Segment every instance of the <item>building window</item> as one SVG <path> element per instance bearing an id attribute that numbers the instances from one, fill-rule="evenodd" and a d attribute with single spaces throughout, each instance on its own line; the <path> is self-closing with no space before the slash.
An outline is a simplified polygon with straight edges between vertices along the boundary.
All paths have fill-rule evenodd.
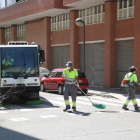
<path id="1" fill-rule="evenodd" d="M 9 27 L 5 29 L 5 37 L 6 39 L 11 38 L 11 27 Z"/>
<path id="2" fill-rule="evenodd" d="M 25 25 L 23 23 L 22 25 L 18 25 L 17 28 L 17 35 L 18 37 L 25 36 Z"/>
<path id="3" fill-rule="evenodd" d="M 20 3 L 25 1 L 27 0 L 6 0 L 5 1 L 4 5 L 7 6 L 13 5 L 17 3 Z M 4 0 L 3 0 L 3 1 L 4 1 Z"/>
<path id="4" fill-rule="evenodd" d="M 134 17 L 135 5 L 135 0 L 119 0 L 118 5 L 118 19 L 122 19 Z"/>
<path id="5" fill-rule="evenodd" d="M 101 5 L 100 5 L 92 7 L 87 9 L 81 10 L 79 12 L 79 16 L 84 22 L 85 20 L 85 25 L 89 25 L 92 24 L 105 22 L 105 4 Z"/>
<path id="6" fill-rule="evenodd" d="M 59 30 L 67 29 L 70 28 L 70 14 L 64 14 L 62 15 L 57 16 L 53 17 L 52 18 L 52 25 L 51 23 L 52 27 L 52 31 Z"/>

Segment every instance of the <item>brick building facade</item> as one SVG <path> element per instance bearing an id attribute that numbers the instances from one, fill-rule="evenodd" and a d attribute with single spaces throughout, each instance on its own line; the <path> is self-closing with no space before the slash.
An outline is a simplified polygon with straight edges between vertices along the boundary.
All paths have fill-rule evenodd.
<path id="1" fill-rule="evenodd" d="M 119 86 L 124 74 L 128 72 L 128 68 L 132 65 L 135 65 L 138 69 L 137 74 L 140 79 L 140 56 L 139 54 L 140 50 L 139 45 L 140 47 L 140 0 L 79 0 L 25 0 L 25 1 L 0 9 L 0 44 L 6 44 L 10 41 L 27 41 L 30 45 L 32 41 L 37 43 L 35 44 L 40 44 L 45 51 L 46 62 L 42 65 L 50 70 L 54 68 L 61 67 L 65 67 L 66 62 L 70 60 L 73 61 L 75 68 L 79 68 L 83 70 L 83 26 L 78 26 L 75 24 L 75 20 L 80 17 L 85 21 L 86 39 L 86 58 L 85 71 L 88 78 L 90 84 L 98 86 L 104 86 L 108 88 L 113 87 Z"/>

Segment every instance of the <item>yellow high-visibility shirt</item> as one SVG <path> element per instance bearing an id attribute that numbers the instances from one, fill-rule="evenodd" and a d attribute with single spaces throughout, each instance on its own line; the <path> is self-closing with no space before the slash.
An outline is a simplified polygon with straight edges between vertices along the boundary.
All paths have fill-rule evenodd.
<path id="1" fill-rule="evenodd" d="M 73 79 L 78 76 L 78 74 L 77 70 L 74 69 L 70 72 L 67 68 L 63 71 L 63 75 L 67 74 L 69 76 L 65 78 L 69 78 L 68 77 L 72 79 Z"/>
<path id="2" fill-rule="evenodd" d="M 130 77 L 130 81 L 132 83 L 132 82 L 137 82 L 139 80 L 137 79 L 137 75 L 134 73 L 133 72 L 129 72 L 128 74 L 126 74 L 124 79 L 128 79 Z M 133 74 L 133 75 L 132 74 Z M 131 75 L 132 75 L 132 76 Z M 131 77 L 130 76 L 131 76 Z"/>

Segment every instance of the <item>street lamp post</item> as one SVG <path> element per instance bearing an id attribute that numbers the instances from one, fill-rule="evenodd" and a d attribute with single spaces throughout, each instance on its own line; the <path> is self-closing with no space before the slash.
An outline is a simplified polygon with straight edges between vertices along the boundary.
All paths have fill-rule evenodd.
<path id="1" fill-rule="evenodd" d="M 83 39 L 84 53 L 84 73 L 85 71 L 85 23 L 81 18 L 77 18 L 75 21 L 75 23 L 79 26 L 83 24 Z"/>

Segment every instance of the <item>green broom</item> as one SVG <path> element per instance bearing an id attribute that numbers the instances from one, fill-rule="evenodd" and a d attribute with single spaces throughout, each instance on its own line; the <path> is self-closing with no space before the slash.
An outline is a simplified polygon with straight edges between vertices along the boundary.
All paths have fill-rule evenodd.
<path id="1" fill-rule="evenodd" d="M 67 76 L 69 79 L 70 80 L 71 80 L 71 82 L 77 86 L 80 90 L 90 101 L 94 107 L 101 109 L 105 109 L 106 107 L 106 105 L 102 104 L 97 104 L 93 103 L 89 97 L 85 94 L 83 90 L 74 83 L 71 79 Z"/>
<path id="2" fill-rule="evenodd" d="M 5 106 L 7 104 L 5 103 L 0 103 L 0 107 Z"/>
<path id="3" fill-rule="evenodd" d="M 42 104 L 42 101 L 40 100 L 36 100 L 38 101 L 27 101 L 26 104 L 29 105 L 35 105 Z"/>
<path id="4" fill-rule="evenodd" d="M 85 96 L 86 95 L 86 96 L 90 101 L 94 107 L 101 109 L 105 109 L 106 107 L 106 105 L 102 104 L 97 104 L 93 103 L 89 97 L 88 97 L 80 87 L 77 87 L 81 90 L 82 94 L 83 92 Z"/>

